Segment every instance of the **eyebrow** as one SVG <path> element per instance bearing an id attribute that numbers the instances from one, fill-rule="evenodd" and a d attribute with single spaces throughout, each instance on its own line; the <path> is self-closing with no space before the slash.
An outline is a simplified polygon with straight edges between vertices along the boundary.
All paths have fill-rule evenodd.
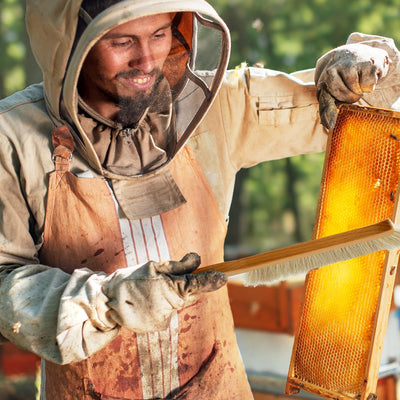
<path id="1" fill-rule="evenodd" d="M 132 35 L 120 33 L 115 33 L 109 32 L 102 37 L 102 39 L 114 39 L 124 37 L 136 37 L 136 35 Z M 153 35 L 160 31 L 170 28 L 172 26 L 172 22 L 170 22 L 166 24 L 157 29 L 153 32 L 151 34 Z"/>

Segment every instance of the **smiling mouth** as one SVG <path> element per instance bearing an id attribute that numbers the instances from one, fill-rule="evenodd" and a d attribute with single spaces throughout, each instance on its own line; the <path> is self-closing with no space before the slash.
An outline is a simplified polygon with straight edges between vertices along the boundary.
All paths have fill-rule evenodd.
<path id="1" fill-rule="evenodd" d="M 150 82 L 151 78 L 149 77 L 146 77 L 142 78 L 133 78 L 133 82 L 137 83 L 138 84 L 145 84 L 149 82 Z"/>
<path id="2" fill-rule="evenodd" d="M 148 90 L 153 86 L 154 82 L 154 77 L 150 75 L 141 75 L 139 76 L 123 76 L 121 77 L 125 82 L 126 85 L 137 90 Z"/>

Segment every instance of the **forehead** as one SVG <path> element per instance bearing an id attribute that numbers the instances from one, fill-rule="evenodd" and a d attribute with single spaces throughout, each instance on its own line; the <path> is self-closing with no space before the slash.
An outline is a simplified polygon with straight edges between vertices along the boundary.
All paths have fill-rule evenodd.
<path id="1" fill-rule="evenodd" d="M 128 22 L 118 26 L 114 28 L 104 35 L 103 39 L 122 36 L 135 36 L 139 37 L 153 34 L 159 30 L 164 29 L 169 27 L 172 21 L 173 15 L 170 13 L 166 13 L 164 14 L 158 14 L 150 16 L 142 17 Z"/>

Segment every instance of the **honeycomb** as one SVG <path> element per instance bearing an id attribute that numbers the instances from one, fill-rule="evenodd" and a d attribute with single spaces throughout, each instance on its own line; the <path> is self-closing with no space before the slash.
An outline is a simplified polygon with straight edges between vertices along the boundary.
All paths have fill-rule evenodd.
<path id="1" fill-rule="evenodd" d="M 331 398 L 361 399 L 364 388 L 374 331 L 374 323 L 379 304 L 382 274 L 385 261 L 386 251 L 376 253 L 323 267 L 308 274 L 302 316 L 296 338 L 288 380 L 289 386 L 291 379 L 306 390 Z M 314 239 L 358 228 L 381 221 L 386 218 L 393 218 L 400 171 L 400 119 L 397 113 L 364 107 L 345 106 L 340 109 L 337 123 L 330 139 L 327 152 L 319 202 L 319 209 L 314 230 Z"/>

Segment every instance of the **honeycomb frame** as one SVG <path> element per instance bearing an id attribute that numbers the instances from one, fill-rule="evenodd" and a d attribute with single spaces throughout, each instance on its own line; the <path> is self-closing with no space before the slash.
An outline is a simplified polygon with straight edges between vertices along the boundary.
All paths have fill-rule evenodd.
<path id="1" fill-rule="evenodd" d="M 389 314 L 399 255 L 397 251 L 382 251 L 311 271 L 306 278 L 306 292 L 299 326 L 295 335 L 286 388 L 286 394 L 294 394 L 304 390 L 329 399 L 358 400 L 374 400 L 384 339 Z M 342 105 L 339 109 L 337 123 L 329 136 L 313 235 L 314 239 L 357 228 L 389 218 L 396 224 L 400 223 L 399 204 L 400 153 L 400 113 L 390 110 L 352 105 Z"/>

